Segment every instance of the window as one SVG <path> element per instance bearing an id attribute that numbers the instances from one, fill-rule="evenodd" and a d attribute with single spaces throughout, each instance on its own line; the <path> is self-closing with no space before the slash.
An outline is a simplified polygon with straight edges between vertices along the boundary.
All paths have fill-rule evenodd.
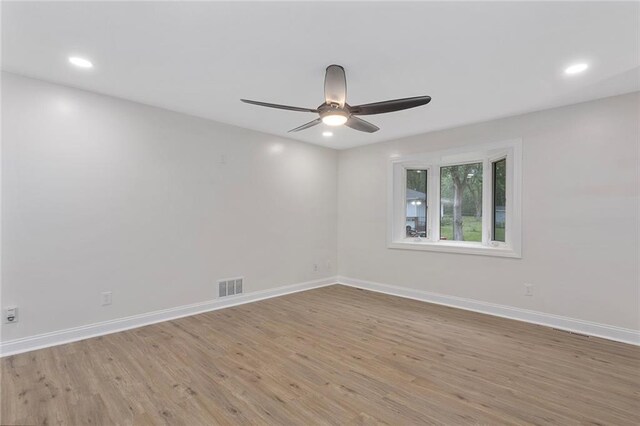
<path id="1" fill-rule="evenodd" d="M 482 241 L 482 163 L 470 163 L 440 167 L 440 240 L 469 241 Z"/>
<path id="2" fill-rule="evenodd" d="M 406 203 L 406 223 L 405 227 L 406 233 L 406 237 L 414 237 L 418 236 L 423 237 L 427 237 L 427 170 L 407 170 Z"/>
<path id="3" fill-rule="evenodd" d="M 505 212 L 506 202 L 506 157 L 492 163 L 493 177 L 493 228 L 493 241 L 505 242 L 506 210 Z"/>
<path id="4" fill-rule="evenodd" d="M 512 257 L 520 257 L 521 247 L 520 214 L 520 186 L 521 142 L 517 140 L 463 149 L 422 154 L 392 159 L 389 226 L 389 247 L 394 248 L 454 252 Z"/>

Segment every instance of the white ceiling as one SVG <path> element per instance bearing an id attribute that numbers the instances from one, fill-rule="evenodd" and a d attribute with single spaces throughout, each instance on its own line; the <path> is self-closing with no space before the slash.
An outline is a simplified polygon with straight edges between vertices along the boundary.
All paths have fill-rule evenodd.
<path id="1" fill-rule="evenodd" d="M 346 148 L 474 122 L 639 90 L 639 3 L 558 2 L 456 2 L 442 3 L 354 2 L 252 3 L 192 2 L 2 2 L 2 69 L 223 122 L 336 148 Z M 323 125 L 292 135 L 286 131 L 315 118 L 313 114 L 266 109 L 241 103 L 240 98 L 315 108 L 322 102 L 324 69 L 333 62 L 346 67 L 350 105 L 426 94 L 434 98 L 428 106 L 366 118 L 383 129 L 371 135 L 340 127 L 332 138 L 322 137 Z M 74 68 L 66 62 L 70 54 L 91 58 L 96 68 L 89 71 Z M 562 70 L 571 63 L 588 62 L 591 68 L 582 75 L 566 77 Z"/>

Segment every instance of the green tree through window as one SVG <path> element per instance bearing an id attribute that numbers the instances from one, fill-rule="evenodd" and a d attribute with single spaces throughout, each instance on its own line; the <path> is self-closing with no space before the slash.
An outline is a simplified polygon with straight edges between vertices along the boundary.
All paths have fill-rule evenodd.
<path id="1" fill-rule="evenodd" d="M 440 232 L 441 239 L 461 241 L 482 241 L 482 163 L 464 164 L 441 167 L 440 186 L 441 221 Z"/>

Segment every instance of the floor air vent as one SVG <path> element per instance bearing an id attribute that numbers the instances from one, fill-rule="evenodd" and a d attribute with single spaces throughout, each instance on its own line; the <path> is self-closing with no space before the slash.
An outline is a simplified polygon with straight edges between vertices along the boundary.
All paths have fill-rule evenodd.
<path id="1" fill-rule="evenodd" d="M 586 338 L 590 338 L 591 336 L 584 334 L 571 331 L 567 330 L 558 329 L 556 328 L 551 328 L 555 331 L 561 332 L 577 336 Z"/>
<path id="2" fill-rule="evenodd" d="M 219 289 L 219 297 L 224 297 L 233 295 L 242 294 L 243 292 L 243 277 L 233 278 L 218 281 Z"/>

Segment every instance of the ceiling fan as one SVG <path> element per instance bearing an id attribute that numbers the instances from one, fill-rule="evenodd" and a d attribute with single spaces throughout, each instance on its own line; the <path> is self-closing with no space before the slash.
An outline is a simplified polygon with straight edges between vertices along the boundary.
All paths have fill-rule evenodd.
<path id="1" fill-rule="evenodd" d="M 250 104 L 293 111 L 317 113 L 319 118 L 288 131 L 296 132 L 310 128 L 322 122 L 330 126 L 344 125 L 359 131 L 371 133 L 378 131 L 379 127 L 356 116 L 380 114 L 412 108 L 427 104 L 431 101 L 431 96 L 420 96 L 352 106 L 346 103 L 346 77 L 344 67 L 335 64 L 327 67 L 324 86 L 325 102 L 315 109 L 275 104 L 244 99 L 240 101 Z"/>

